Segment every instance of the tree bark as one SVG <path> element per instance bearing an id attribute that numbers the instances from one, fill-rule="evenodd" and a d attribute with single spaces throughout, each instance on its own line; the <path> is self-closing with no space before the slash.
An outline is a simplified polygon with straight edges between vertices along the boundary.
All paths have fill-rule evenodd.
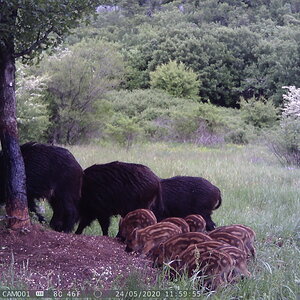
<path id="1" fill-rule="evenodd" d="M 5 173 L 5 190 L 6 210 L 8 217 L 8 224 L 9 228 L 19 230 L 30 226 L 30 221 L 28 211 L 26 188 L 26 181 L 24 163 L 20 148 L 18 141 L 18 134 L 16 116 L 15 80 L 15 60 L 13 56 L 14 50 L 12 42 L 12 46 L 6 45 L 1 45 L 0 48 L 0 137 L 3 154 L 5 170 L 1 170 Z"/>

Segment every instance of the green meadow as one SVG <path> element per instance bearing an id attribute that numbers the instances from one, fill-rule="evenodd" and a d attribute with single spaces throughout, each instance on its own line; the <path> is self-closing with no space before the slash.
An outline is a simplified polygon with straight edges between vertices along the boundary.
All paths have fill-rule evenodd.
<path id="1" fill-rule="evenodd" d="M 256 231 L 257 235 L 256 247 L 257 251 L 257 259 L 249 263 L 249 269 L 252 274 L 251 278 L 242 280 L 236 284 L 228 286 L 217 292 L 202 293 L 203 299 L 300 299 L 300 169 L 283 167 L 266 147 L 260 146 L 226 146 L 219 148 L 203 148 L 188 144 L 173 144 L 155 143 L 151 144 L 136 145 L 128 151 L 113 145 L 104 145 L 73 146 L 68 148 L 84 168 L 96 163 L 104 163 L 116 160 L 139 163 L 149 166 L 159 177 L 164 178 L 180 175 L 199 176 L 207 179 L 220 188 L 223 200 L 222 206 L 213 213 L 213 220 L 219 225 L 224 225 L 240 223 L 250 226 Z M 182 291 L 196 289 L 196 281 L 185 276 L 179 277 L 174 281 L 165 280 L 165 275 L 169 269 L 165 266 L 157 280 L 157 284 L 152 289 L 174 289 Z M 139 282 L 135 273 L 127 281 L 127 288 L 144 289 L 143 283 Z M 98 222 L 94 222 L 90 227 L 85 229 L 84 234 L 91 235 L 102 235 Z M 118 218 L 112 218 L 110 230 L 110 235 L 115 236 L 118 229 Z M 47 208 L 47 217 L 51 216 L 49 208 Z"/>
<path id="2" fill-rule="evenodd" d="M 145 164 L 151 168 L 159 177 L 164 178 L 180 175 L 199 176 L 207 179 L 219 187 L 222 193 L 223 202 L 221 207 L 213 213 L 213 220 L 219 225 L 224 225 L 240 223 L 250 226 L 257 232 L 256 246 L 257 250 L 257 259 L 249 265 L 252 277 L 214 293 L 203 294 L 203 298 L 228 299 L 300 299 L 300 169 L 283 167 L 266 147 L 260 146 L 226 146 L 219 148 L 202 148 L 197 146 L 185 144 L 149 144 L 147 145 L 136 145 L 128 151 L 114 146 L 76 146 L 69 148 L 84 168 L 96 163 L 105 163 L 115 160 Z M 166 282 L 162 279 L 166 268 L 162 273 L 155 288 L 172 288 L 185 290 L 196 288 L 193 280 L 183 277 L 174 282 Z M 101 234 L 101 229 L 95 221 L 91 227 L 86 229 L 85 234 Z M 117 232 L 117 219 L 113 219 L 109 235 L 114 236 Z"/>

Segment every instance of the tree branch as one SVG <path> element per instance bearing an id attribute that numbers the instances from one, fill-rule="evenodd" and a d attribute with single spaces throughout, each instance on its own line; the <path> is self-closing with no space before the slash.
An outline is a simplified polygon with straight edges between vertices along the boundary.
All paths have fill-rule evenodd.
<path id="1" fill-rule="evenodd" d="M 15 53 L 14 56 L 16 58 L 26 55 L 28 55 L 35 50 L 45 41 L 46 41 L 49 35 L 53 30 L 53 26 L 51 26 L 45 33 L 43 36 L 44 37 L 39 38 L 40 33 L 39 33 L 37 38 L 35 42 L 28 48 L 18 53 Z"/>

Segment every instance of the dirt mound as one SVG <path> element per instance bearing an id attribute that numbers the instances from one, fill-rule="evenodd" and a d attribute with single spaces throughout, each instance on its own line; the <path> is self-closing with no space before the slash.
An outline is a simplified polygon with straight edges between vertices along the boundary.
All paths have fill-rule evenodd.
<path id="1" fill-rule="evenodd" d="M 9 285 L 12 277 L 15 282 L 24 283 L 24 287 L 32 289 L 47 289 L 51 288 L 60 289 L 68 289 L 72 288 L 89 289 L 99 288 L 108 289 L 112 287 L 112 284 L 122 284 L 129 274 L 139 272 L 143 274 L 140 279 L 147 283 L 154 282 L 157 270 L 151 268 L 151 262 L 131 254 L 125 252 L 125 245 L 118 241 L 118 239 L 102 236 L 90 236 L 60 233 L 46 229 L 38 225 L 33 225 L 29 232 L 19 233 L 8 230 L 0 230 L 0 282 Z"/>

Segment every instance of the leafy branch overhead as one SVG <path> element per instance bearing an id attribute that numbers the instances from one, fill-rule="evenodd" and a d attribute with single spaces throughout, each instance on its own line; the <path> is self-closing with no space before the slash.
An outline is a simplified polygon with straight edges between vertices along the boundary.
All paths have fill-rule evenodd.
<path id="1" fill-rule="evenodd" d="M 22 57 L 26 60 L 31 59 L 39 54 L 44 50 L 48 49 L 55 46 L 62 41 L 63 36 L 76 26 L 83 17 L 88 16 L 94 12 L 100 1 L 92 0 L 83 1 L 79 0 L 63 1 L 26 1 L 10 0 L 8 1 L 1 1 L 0 20 L 0 45 L 4 46 L 10 44 L 13 40 L 15 49 L 14 54 L 14 58 Z"/>

